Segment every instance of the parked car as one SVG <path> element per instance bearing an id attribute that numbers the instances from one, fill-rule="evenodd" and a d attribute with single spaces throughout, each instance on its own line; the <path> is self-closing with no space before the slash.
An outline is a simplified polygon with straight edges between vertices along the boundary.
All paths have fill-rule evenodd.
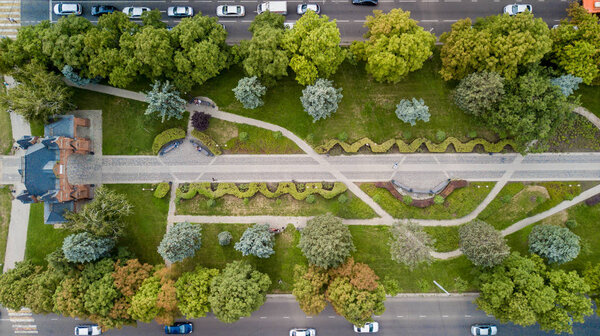
<path id="1" fill-rule="evenodd" d="M 354 325 L 354 332 L 359 333 L 375 333 L 379 332 L 379 323 L 377 322 L 369 322 L 367 323 L 361 327 L 356 327 L 358 326 Z"/>
<path id="2" fill-rule="evenodd" d="M 497 326 L 493 324 L 475 324 L 471 326 L 471 335 L 475 336 L 482 335 L 496 335 L 497 333 Z"/>
<path id="3" fill-rule="evenodd" d="M 194 15 L 194 11 L 192 7 L 188 6 L 177 6 L 175 7 L 168 7 L 167 14 L 170 17 L 190 17 Z"/>
<path id="4" fill-rule="evenodd" d="M 82 15 L 82 7 L 80 4 L 76 3 L 62 3 L 58 4 L 54 4 L 53 10 L 54 14 L 64 16 L 73 14 L 76 15 Z"/>
<path id="5" fill-rule="evenodd" d="M 532 12 L 532 5 L 526 4 L 511 4 L 513 5 L 508 5 L 504 7 L 504 13 L 511 15 L 509 16 L 513 16 L 526 11 Z"/>
<path id="6" fill-rule="evenodd" d="M 299 4 L 297 7 L 297 13 L 298 15 L 302 15 L 306 13 L 309 10 L 311 10 L 318 14 L 320 13 L 320 6 L 317 4 Z"/>
<path id="7" fill-rule="evenodd" d="M 312 328 L 294 328 L 289 331 L 289 336 L 316 336 L 316 329 Z"/>
<path id="8" fill-rule="evenodd" d="M 192 333 L 193 329 L 193 324 L 190 322 L 176 322 L 171 326 L 165 326 L 165 334 L 188 334 Z"/>
<path id="9" fill-rule="evenodd" d="M 352 0 L 352 4 L 357 5 L 375 6 L 378 4 L 378 0 Z"/>
<path id="10" fill-rule="evenodd" d="M 131 19 L 141 19 L 142 13 L 147 12 L 145 11 L 150 11 L 150 8 L 146 7 L 126 7 L 121 11 L 124 13 Z"/>
<path id="11" fill-rule="evenodd" d="M 98 325 L 94 324 L 86 324 L 84 325 L 77 325 L 74 330 L 74 334 L 75 336 L 88 335 L 100 335 L 102 334 L 101 329 Z"/>
<path id="12" fill-rule="evenodd" d="M 218 17 L 241 17 L 245 16 L 245 7 L 240 5 L 221 5 L 216 8 L 216 13 Z"/>
<path id="13" fill-rule="evenodd" d="M 118 10 L 116 7 L 108 5 L 100 5 L 98 6 L 92 6 L 91 10 L 91 14 L 94 16 L 100 16 L 106 14 L 112 13 Z"/>

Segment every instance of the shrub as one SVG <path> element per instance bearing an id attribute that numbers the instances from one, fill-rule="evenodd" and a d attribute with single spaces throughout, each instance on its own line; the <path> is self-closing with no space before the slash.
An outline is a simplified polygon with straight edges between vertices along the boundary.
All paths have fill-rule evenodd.
<path id="1" fill-rule="evenodd" d="M 561 92 L 564 96 L 569 96 L 575 91 L 579 88 L 579 84 L 583 83 L 583 78 L 574 76 L 572 74 L 568 74 L 559 77 L 553 78 L 551 80 L 552 85 L 556 86 L 560 88 Z"/>
<path id="2" fill-rule="evenodd" d="M 199 225 L 191 224 L 187 222 L 183 222 L 181 223 L 175 223 L 165 234 L 158 248 L 158 253 L 166 260 L 170 262 L 178 262 L 188 257 L 192 257 L 201 246 L 201 228 Z"/>
<path id="3" fill-rule="evenodd" d="M 395 112 L 398 118 L 404 122 L 409 123 L 413 126 L 416 124 L 416 121 L 420 120 L 426 123 L 429 122 L 430 115 L 429 111 L 429 107 L 425 105 L 423 99 L 412 98 L 411 100 L 402 99 L 396 107 L 396 111 Z"/>
<path id="4" fill-rule="evenodd" d="M 410 269 L 412 269 L 421 263 L 430 263 L 432 258 L 430 254 L 433 250 L 434 241 L 430 237 L 420 226 L 413 222 L 408 221 L 395 223 L 391 228 L 390 249 L 391 259 L 399 263 L 405 264 Z"/>
<path id="5" fill-rule="evenodd" d="M 567 228 L 551 225 L 538 225 L 534 227 L 529 235 L 529 251 L 547 259 L 549 263 L 554 263 L 561 264 L 572 260 L 576 258 L 580 251 L 580 238 Z"/>
<path id="6" fill-rule="evenodd" d="M 222 153 L 217 143 L 204 133 L 194 129 L 195 130 L 192 130 L 191 134 L 205 146 L 215 155 L 221 155 Z"/>
<path id="7" fill-rule="evenodd" d="M 264 103 L 261 98 L 266 92 L 266 87 L 262 85 L 256 76 L 252 77 L 245 77 L 240 79 L 236 88 L 232 89 L 237 100 L 240 101 L 245 109 L 254 109 L 263 105 Z"/>
<path id="8" fill-rule="evenodd" d="M 219 243 L 221 246 L 225 246 L 229 245 L 232 239 L 232 235 L 231 233 L 227 231 L 223 231 L 218 234 L 218 239 Z"/>
<path id="9" fill-rule="evenodd" d="M 164 84 L 159 81 L 155 81 L 151 91 L 147 93 L 145 100 L 148 104 L 145 114 L 148 115 L 152 115 L 157 114 L 161 121 L 170 120 L 171 118 L 182 119 L 183 115 L 185 111 L 186 101 L 179 96 L 179 92 L 167 80 Z"/>
<path id="10" fill-rule="evenodd" d="M 165 182 L 162 182 L 157 185 L 153 195 L 155 197 L 160 199 L 165 197 L 168 193 L 169 192 L 171 187 L 169 183 Z"/>
<path id="11" fill-rule="evenodd" d="M 298 246 L 310 264 L 325 268 L 337 267 L 345 261 L 355 249 L 349 228 L 338 218 L 328 213 L 329 214 L 317 216 L 308 221 L 307 225 L 302 231 L 300 240 Z"/>
<path id="12" fill-rule="evenodd" d="M 346 132 L 342 132 L 337 135 L 337 139 L 341 141 L 346 141 L 348 138 L 348 134 Z"/>
<path id="13" fill-rule="evenodd" d="M 407 131 L 403 131 L 402 133 L 402 137 L 406 140 L 408 141 L 409 140 L 412 138 L 412 132 L 408 130 Z"/>
<path id="14" fill-rule="evenodd" d="M 434 198 L 434 203 L 437 204 L 443 204 L 445 201 L 444 197 L 443 197 L 440 195 L 435 195 Z"/>
<path id="15" fill-rule="evenodd" d="M 78 75 L 70 65 L 65 65 L 62 69 L 62 74 L 70 81 L 76 85 L 82 87 L 80 86 L 85 86 L 91 83 L 91 79 L 87 78 L 83 78 Z"/>
<path id="16" fill-rule="evenodd" d="M 445 140 L 446 138 L 446 133 L 443 131 L 442 130 L 438 130 L 435 136 L 437 141 L 440 142 Z"/>
<path id="17" fill-rule="evenodd" d="M 315 203 L 316 199 L 314 195 L 310 194 L 312 195 L 308 195 L 305 200 L 308 204 L 312 204 Z"/>
<path id="18" fill-rule="evenodd" d="M 277 140 L 281 139 L 283 136 L 282 132 L 280 131 L 275 131 L 277 132 L 273 132 L 273 138 Z"/>
<path id="19" fill-rule="evenodd" d="M 348 201 L 348 197 L 344 194 L 340 194 L 342 195 L 338 196 L 338 201 L 340 204 L 344 204 Z"/>
<path id="20" fill-rule="evenodd" d="M 259 183 L 253 182 L 248 184 L 248 189 L 242 192 L 239 187 L 233 183 L 218 183 L 214 191 L 209 182 L 204 182 L 200 183 L 193 183 L 189 185 L 188 190 L 185 194 L 182 190 L 177 190 L 177 198 L 190 199 L 197 194 L 210 198 L 218 198 L 227 195 L 231 195 L 241 199 L 254 196 L 257 192 L 268 198 L 277 198 L 284 194 L 288 194 L 297 200 L 303 200 L 312 194 L 317 194 L 326 199 L 331 199 L 345 192 L 347 188 L 344 183 L 338 182 L 334 183 L 332 189 L 328 190 L 324 188 L 322 183 L 315 182 L 306 184 L 305 190 L 301 191 L 297 190 L 295 184 L 291 182 L 280 182 L 275 191 L 271 191 L 268 187 L 266 183 Z"/>
<path id="21" fill-rule="evenodd" d="M 472 138 L 476 138 L 477 136 L 477 132 L 475 131 L 470 131 L 468 134 L 469 137 Z"/>
<path id="22" fill-rule="evenodd" d="M 244 198 L 243 201 L 244 205 L 248 205 L 250 200 L 249 198 Z"/>
<path id="23" fill-rule="evenodd" d="M 455 283 L 455 289 L 458 293 L 462 293 L 466 291 L 468 289 L 468 285 L 467 281 L 466 281 L 459 276 L 454 279 Z"/>
<path id="24" fill-rule="evenodd" d="M 163 146 L 172 141 L 181 139 L 185 138 L 186 134 L 184 130 L 177 128 L 172 128 L 164 131 L 157 135 L 154 139 L 152 147 L 153 152 L 155 155 L 159 153 Z"/>
<path id="25" fill-rule="evenodd" d="M 114 246 L 114 240 L 110 238 L 102 238 L 96 237 L 86 231 L 81 233 L 73 234 L 66 237 L 63 242 L 62 249 L 65 257 L 68 261 L 76 263 L 85 263 L 97 260 L 107 255 L 111 251 Z"/>
<path id="26" fill-rule="evenodd" d="M 394 296 L 398 295 L 401 291 L 400 285 L 398 281 L 395 279 L 393 279 L 388 276 L 386 276 L 383 281 L 383 285 L 385 289 L 387 295 Z"/>
<path id="27" fill-rule="evenodd" d="M 426 293 L 430 291 L 432 286 L 430 281 L 424 279 L 420 279 L 417 281 L 417 285 L 419 289 L 420 289 L 422 293 Z"/>
<path id="28" fill-rule="evenodd" d="M 192 126 L 193 126 L 195 130 L 201 131 L 205 131 L 209 126 L 211 115 L 203 112 L 197 112 L 197 111 L 193 113 L 192 118 Z"/>
<path id="29" fill-rule="evenodd" d="M 243 131 L 239 133 L 238 137 L 240 141 L 244 142 L 248 140 L 249 138 L 249 134 L 246 132 Z"/>
<path id="30" fill-rule="evenodd" d="M 207 207 L 211 208 L 215 206 L 216 204 L 216 203 L 215 199 L 211 199 L 213 198 L 209 199 L 206 202 Z"/>
<path id="31" fill-rule="evenodd" d="M 320 78 L 316 80 L 315 84 L 307 86 L 302 92 L 303 94 L 300 99 L 305 111 L 313 118 L 313 123 L 321 119 L 325 119 L 329 117 L 337 111 L 339 103 L 344 95 L 341 94 L 342 88 L 337 89 L 333 87 L 333 81 Z"/>
<path id="32" fill-rule="evenodd" d="M 574 229 L 578 224 L 576 220 L 574 219 L 570 219 L 565 222 L 565 226 L 570 229 Z"/>
<path id="33" fill-rule="evenodd" d="M 502 98 L 504 94 L 504 79 L 498 74 L 494 72 L 477 72 L 469 75 L 462 79 L 456 89 L 454 96 L 454 100 L 457 106 L 466 113 L 479 116 L 491 110 Z"/>
<path id="34" fill-rule="evenodd" d="M 407 205 L 411 205 L 413 200 L 411 196 L 409 195 L 403 195 L 403 199 L 402 199 L 405 204 Z"/>
<path id="35" fill-rule="evenodd" d="M 493 267 L 502 263 L 509 256 L 510 249 L 499 231 L 495 230 L 493 226 L 480 220 L 476 220 L 464 225 L 459 228 L 460 248 L 465 255 L 474 265 L 489 268 Z"/>
<path id="36" fill-rule="evenodd" d="M 234 248 L 242 253 L 243 256 L 252 255 L 256 256 L 259 258 L 268 258 L 276 252 L 273 250 L 274 240 L 273 234 L 269 230 L 269 226 L 266 224 L 255 224 L 255 225 L 245 230 L 239 241 L 235 244 Z"/>

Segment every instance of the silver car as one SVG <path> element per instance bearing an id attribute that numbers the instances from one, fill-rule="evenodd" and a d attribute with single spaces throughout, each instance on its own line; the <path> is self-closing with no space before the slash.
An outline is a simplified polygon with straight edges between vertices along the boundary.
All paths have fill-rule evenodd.
<path id="1" fill-rule="evenodd" d="M 245 16 L 245 10 L 244 6 L 238 5 L 221 5 L 216 8 L 216 13 L 218 17 L 241 17 Z"/>
<path id="2" fill-rule="evenodd" d="M 309 10 L 311 10 L 318 14 L 320 13 L 320 6 L 317 4 L 299 4 L 297 7 L 297 13 L 298 15 L 302 15 L 306 13 Z"/>
<path id="3" fill-rule="evenodd" d="M 147 11 L 150 11 L 150 8 L 146 7 L 126 7 L 121 11 L 124 13 L 131 19 L 141 19 L 142 14 Z"/>
<path id="4" fill-rule="evenodd" d="M 489 336 L 497 335 L 497 326 L 493 324 L 475 324 L 471 326 L 471 335 L 475 336 L 484 335 L 491 335 Z"/>
<path id="5" fill-rule="evenodd" d="M 378 333 L 379 331 L 379 323 L 377 322 L 367 322 L 366 324 L 361 327 L 354 325 L 354 332 L 359 333 Z"/>
<path id="6" fill-rule="evenodd" d="M 194 11 L 192 7 L 188 6 L 177 6 L 175 7 L 168 7 L 167 14 L 170 17 L 190 17 L 194 15 Z"/>
<path id="7" fill-rule="evenodd" d="M 74 3 L 63 3 L 59 4 L 55 4 L 53 8 L 53 11 L 55 15 L 69 15 L 73 14 L 78 16 L 83 14 L 82 13 L 82 7 L 80 4 Z"/>
<path id="8" fill-rule="evenodd" d="M 511 4 L 513 5 L 508 5 L 504 7 L 504 13 L 508 14 L 511 16 L 513 16 L 526 11 L 532 12 L 532 5 L 526 4 Z"/>

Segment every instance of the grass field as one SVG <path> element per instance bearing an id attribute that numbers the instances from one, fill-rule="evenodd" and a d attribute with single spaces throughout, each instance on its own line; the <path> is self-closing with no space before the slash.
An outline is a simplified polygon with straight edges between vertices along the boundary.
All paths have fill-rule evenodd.
<path id="1" fill-rule="evenodd" d="M 592 112 L 597 116 L 600 117 L 600 87 L 596 86 L 580 85 L 578 90 L 573 95 L 581 95 L 581 105 L 586 108 Z"/>
<path id="2" fill-rule="evenodd" d="M 0 111 L 0 154 L 9 154 L 13 144 L 13 140 L 10 116 L 8 112 L 5 108 L 1 108 Z"/>
<path id="3" fill-rule="evenodd" d="M 350 193 L 346 192 L 348 199 L 346 203 L 342 204 L 338 201 L 337 197 L 332 199 L 326 199 L 319 195 L 315 195 L 316 203 L 310 204 L 305 201 L 300 201 L 295 199 L 289 195 L 284 195 L 276 199 L 270 199 L 260 194 L 258 194 L 246 201 L 237 197 L 228 195 L 223 197 L 217 198 L 215 205 L 211 207 L 207 204 L 208 198 L 198 195 L 189 200 L 181 200 L 177 206 L 177 213 L 187 215 L 233 215 L 237 216 L 260 215 L 301 216 L 313 216 L 330 212 L 336 216 L 343 218 L 355 218 L 359 219 L 372 218 L 376 216 L 373 210 L 361 200 Z"/>
<path id="4" fill-rule="evenodd" d="M 455 250 L 459 248 L 459 235 L 458 233 L 460 226 L 424 226 L 424 231 L 428 233 L 431 238 L 435 239 L 434 249 L 438 252 L 447 252 Z"/>
<path id="5" fill-rule="evenodd" d="M 238 67 L 233 67 L 195 90 L 195 94 L 209 97 L 215 101 L 221 110 L 274 123 L 290 130 L 314 145 L 318 145 L 344 132 L 348 135 L 348 142 L 367 136 L 378 142 L 410 133 L 410 138 L 423 136 L 435 141 L 435 131 L 441 130 L 462 140 L 467 140 L 467 134 L 472 131 L 489 140 L 497 140 L 497 136 L 482 125 L 477 119 L 462 112 L 454 105 L 450 96 L 453 87 L 441 79 L 439 72 L 441 64 L 438 52 L 426 63 L 422 69 L 408 75 L 406 79 L 397 84 L 386 84 L 374 82 L 366 73 L 364 63 L 355 65 L 345 62 L 332 77 L 335 86 L 342 88 L 343 98 L 336 113 L 330 118 L 313 123 L 311 117 L 304 111 L 299 99 L 303 87 L 295 82 L 293 73 L 279 81 L 275 87 L 269 88 L 264 98 L 265 104 L 261 107 L 251 110 L 244 109 L 234 96 L 232 90 L 243 75 L 243 71 Z M 394 113 L 396 106 L 402 98 L 423 98 L 429 109 L 431 116 L 429 123 L 420 122 L 413 127 L 400 121 Z"/>
<path id="6" fill-rule="evenodd" d="M 359 187 L 370 196 L 387 212 L 395 218 L 439 219 L 450 219 L 463 217 L 471 212 L 482 202 L 493 187 L 494 183 L 484 182 L 475 182 L 469 184 L 467 187 L 455 190 L 448 196 L 443 204 L 435 204 L 426 208 L 418 208 L 413 206 L 407 205 L 402 201 L 397 199 L 385 188 L 376 188 L 372 183 L 364 183 Z"/>
<path id="7" fill-rule="evenodd" d="M 43 216 L 44 212 L 44 207 L 43 203 L 33 203 L 31 207 L 27 234 L 27 238 L 25 255 L 25 259 L 29 260 L 35 264 L 42 265 L 46 265 L 45 256 L 62 246 L 63 239 L 72 232 L 62 229 L 57 229 L 52 225 L 44 224 L 44 220 Z"/>
<path id="8" fill-rule="evenodd" d="M 12 199 L 11 198 L 11 192 L 8 186 L 1 186 L 0 189 L 0 263 L 4 265 L 4 260 L 5 256 L 7 241 L 9 226 L 10 222 L 11 206 Z M 0 273 L 2 272 L 0 268 Z"/>
<path id="9" fill-rule="evenodd" d="M 186 112 L 181 120 L 172 119 L 164 123 L 153 117 L 144 115 L 147 104 L 142 102 L 122 98 L 75 88 L 74 101 L 79 110 L 102 110 L 103 134 L 103 155 L 141 155 L 152 154 L 152 144 L 155 136 L 167 129 L 175 127 L 186 129 L 189 113 Z"/>

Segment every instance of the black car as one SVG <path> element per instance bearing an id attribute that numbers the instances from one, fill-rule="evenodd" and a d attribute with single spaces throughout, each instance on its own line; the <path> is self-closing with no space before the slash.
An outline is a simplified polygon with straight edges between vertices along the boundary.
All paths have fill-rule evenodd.
<path id="1" fill-rule="evenodd" d="M 375 6 L 378 4 L 378 0 L 352 0 L 352 4 L 357 5 Z"/>
<path id="2" fill-rule="evenodd" d="M 108 14 L 114 12 L 118 10 L 116 7 L 108 5 L 102 5 L 98 6 L 93 6 L 91 9 L 91 14 L 94 16 L 100 16 L 106 14 Z"/>

